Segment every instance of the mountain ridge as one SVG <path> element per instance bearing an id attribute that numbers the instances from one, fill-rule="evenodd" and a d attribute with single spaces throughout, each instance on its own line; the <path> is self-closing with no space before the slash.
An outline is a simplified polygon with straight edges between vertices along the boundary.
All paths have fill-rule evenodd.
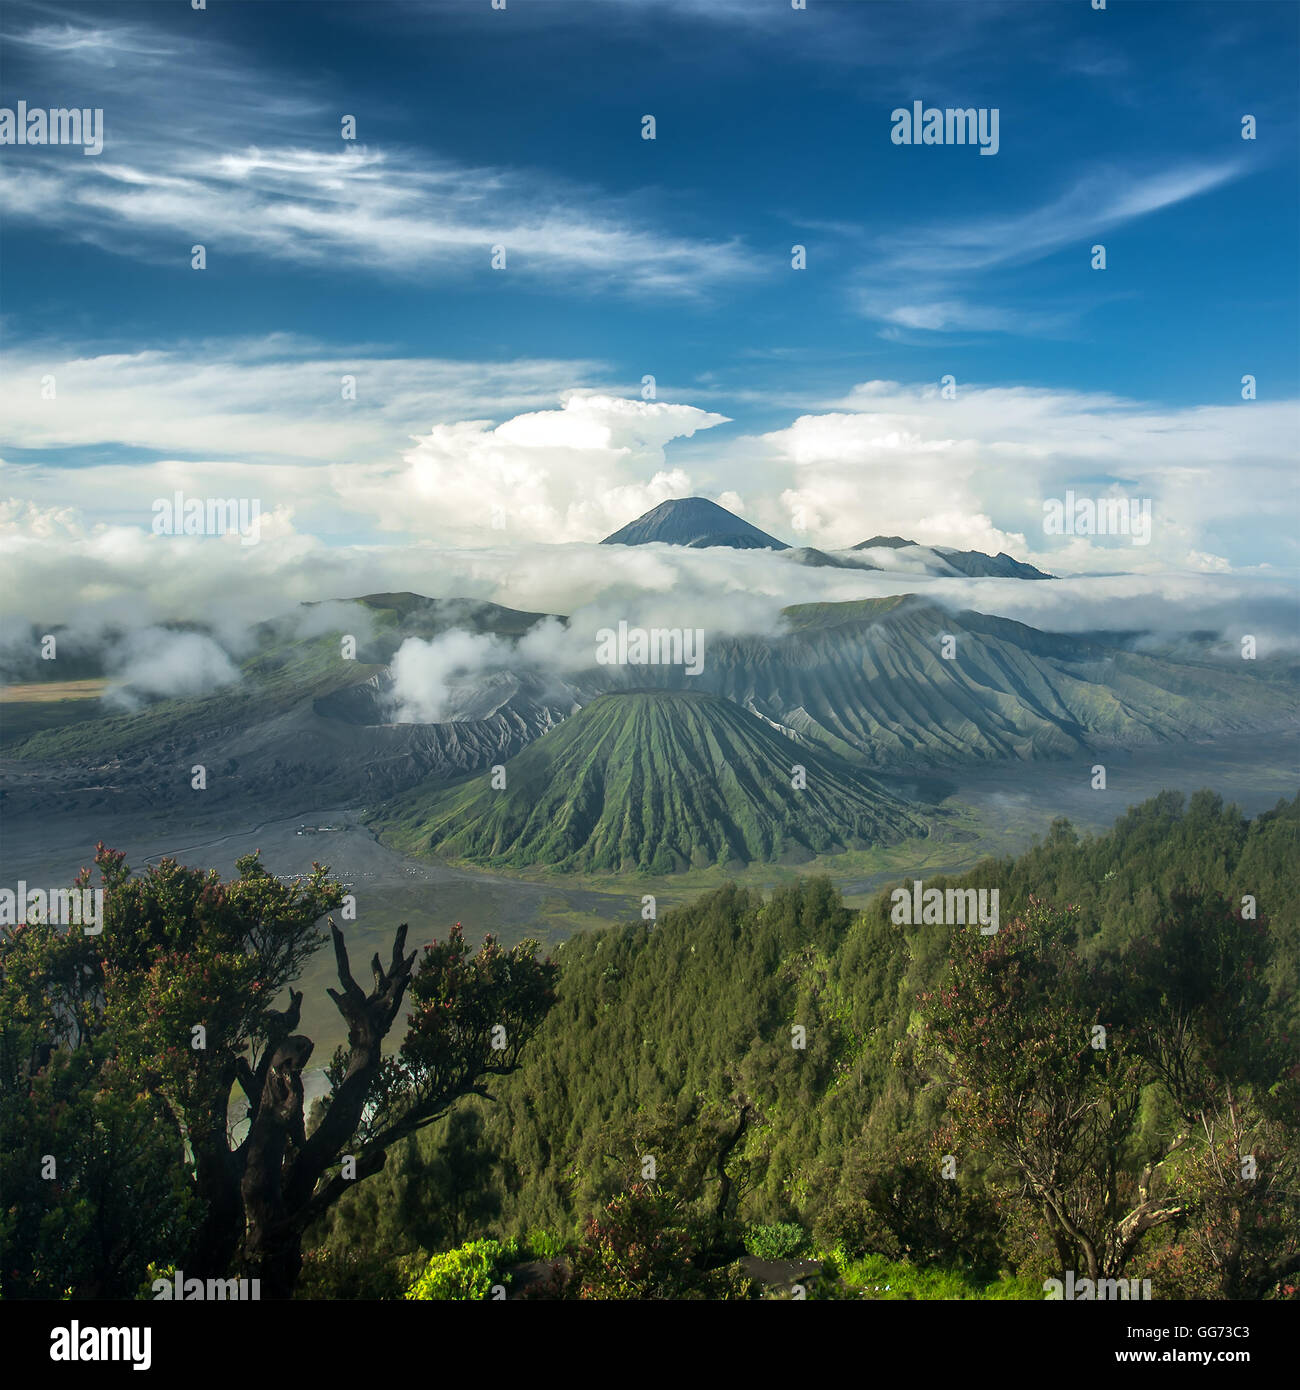
<path id="1" fill-rule="evenodd" d="M 718 504 L 699 496 L 666 500 L 602 540 L 601 544 L 633 545 L 659 543 L 695 548 L 722 546 L 739 549 L 767 549 L 781 551 L 790 549 L 787 544 L 758 529 Z"/>
<path id="2" fill-rule="evenodd" d="M 1027 563 L 1019 561 L 1002 550 L 992 557 L 985 552 L 938 545 L 929 546 L 898 536 L 877 536 L 848 548 L 851 554 L 873 549 L 886 549 L 894 551 L 914 550 L 924 562 L 925 553 L 937 556 L 952 569 L 967 577 L 991 577 L 1033 580 L 1047 580 L 1055 577 Z"/>
<path id="3" fill-rule="evenodd" d="M 964 766 L 996 760 L 1082 757 L 1086 752 L 1290 729 L 1300 723 L 1300 683 L 1293 663 L 1218 661 L 1189 640 L 1160 651 L 1112 633 L 1060 634 L 971 610 L 949 611 L 916 594 L 788 606 L 778 629 L 761 635 L 708 634 L 702 674 L 688 677 L 680 667 L 593 665 L 582 670 L 498 669 L 457 680 L 440 723 L 396 723 L 391 656 L 408 636 L 431 636 L 455 623 L 497 633 L 506 641 L 532 627 L 538 615 L 500 607 L 431 600 L 413 595 L 374 595 L 375 631 L 358 635 L 357 660 L 341 660 L 338 632 L 303 637 L 295 626 L 270 624 L 260 631 L 258 651 L 241 662 L 239 683 L 202 696 L 174 697 L 121 713 L 91 699 L 4 705 L 0 778 L 15 816 L 28 804 L 75 815 L 86 787 L 105 804 L 180 808 L 193 800 L 188 780 L 175 772 L 201 760 L 213 771 L 204 804 L 255 798 L 260 807 L 300 806 L 307 796 L 374 806 L 432 777 L 446 782 L 507 761 L 604 694 L 645 686 L 708 693 L 858 767 L 892 772 Z"/>

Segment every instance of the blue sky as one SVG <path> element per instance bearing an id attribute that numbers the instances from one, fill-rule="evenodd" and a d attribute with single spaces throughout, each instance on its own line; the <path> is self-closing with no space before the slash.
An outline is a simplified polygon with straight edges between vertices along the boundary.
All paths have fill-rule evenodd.
<path id="1" fill-rule="evenodd" d="M 504 13 L 479 0 L 440 4 L 211 3 L 202 13 L 178 4 L 8 5 L 3 22 L 3 105 L 103 107 L 106 145 L 98 158 L 67 148 L 2 149 L 4 369 L 19 385 L 0 476 L 17 527 L 101 526 L 136 526 L 164 484 L 259 491 L 292 533 L 342 544 L 398 543 L 406 530 L 462 548 L 481 541 L 492 496 L 520 541 L 590 541 L 681 488 L 717 497 L 778 534 L 831 546 L 895 528 L 929 541 L 1051 555 L 1034 516 L 1066 487 L 1123 488 L 1153 496 L 1164 527 L 1144 562 L 1203 571 L 1297 564 L 1294 472 L 1300 336 L 1299 6 L 1288 3 L 913 3 L 753 0 L 510 0 Z M 999 109 L 1000 150 L 891 144 L 891 110 L 913 103 Z M 336 381 L 356 374 L 360 399 L 342 416 Z M 60 381 L 58 404 L 36 398 L 47 372 Z M 656 376 L 658 408 L 642 409 L 644 374 Z M 1116 567 L 1074 546 L 1078 569 Z M 957 406 L 936 394 L 945 373 L 958 382 Z M 207 246 L 207 270 L 190 269 L 190 244 Z M 1240 400 L 1244 373 L 1257 377 L 1259 400 Z M 506 245 L 507 269 L 490 268 L 491 245 Z M 357 140 L 340 139 L 342 115 L 356 116 Z M 1107 269 L 1090 268 L 1092 244 L 1106 245 Z M 1258 139 L 1241 140 L 1242 115 L 1256 117 Z M 807 270 L 790 268 L 793 244 L 806 246 Z"/>

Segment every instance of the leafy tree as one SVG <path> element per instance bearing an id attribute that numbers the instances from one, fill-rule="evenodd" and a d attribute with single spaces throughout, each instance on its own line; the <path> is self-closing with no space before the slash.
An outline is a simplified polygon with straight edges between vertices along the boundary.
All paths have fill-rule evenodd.
<path id="1" fill-rule="evenodd" d="M 1300 1097 L 1292 1080 L 1259 1103 L 1249 1096 L 1236 1095 L 1214 1114 L 1205 1113 L 1198 1143 L 1184 1154 L 1170 1175 L 1171 1187 L 1186 1199 L 1190 1215 L 1177 1246 L 1163 1253 L 1159 1268 L 1184 1287 L 1184 1296 L 1246 1300 L 1276 1296 L 1284 1287 L 1300 1283 L 1294 1276 L 1300 1271 L 1300 1151 L 1294 1118 L 1300 1111 Z"/>
<path id="2" fill-rule="evenodd" d="M 1077 950 L 1076 915 L 1036 902 L 991 938 L 958 927 L 951 935 L 951 977 L 943 988 L 922 998 L 924 1038 L 920 1053 L 950 1089 L 950 1113 L 958 1138 L 995 1156 L 1040 1206 L 1057 1247 L 1062 1269 L 1081 1266 L 1089 1279 L 1119 1277 L 1146 1230 L 1184 1215 L 1185 1201 L 1157 1190 L 1160 1168 L 1187 1136 L 1165 1136 L 1142 1152 L 1139 1130 L 1145 1070 L 1142 1057 L 1106 1012 L 1114 992 L 1099 972 L 1084 963 Z M 1104 1048 L 1091 1044 L 1097 1024 L 1108 1030 Z"/>
<path id="3" fill-rule="evenodd" d="M 1077 912 L 1061 912 L 1037 902 L 990 941 L 959 931 L 953 935 L 951 977 L 923 1001 L 925 1037 L 922 1053 L 952 1089 L 950 1114 L 961 1137 L 991 1154 L 1040 1206 L 1064 1268 L 1081 1265 L 1090 1279 L 1119 1277 L 1149 1230 L 1170 1225 L 1199 1250 L 1223 1297 L 1260 1297 L 1300 1265 L 1300 1242 L 1296 1238 L 1295 1082 L 1285 1076 L 1286 1045 L 1270 1021 L 1267 923 L 1241 919 L 1217 893 L 1178 889 L 1152 930 L 1116 951 L 1080 950 Z M 1096 1026 L 1103 1026 L 1102 1047 L 1089 1044 Z M 1260 1172 L 1253 1145 L 1269 1166 Z"/>
<path id="4" fill-rule="evenodd" d="M 48 924 L 32 922 L 0 937 L 0 1253 L 0 1296 L 6 1299 L 74 1297 L 130 1298 L 155 1257 L 175 1258 L 188 1238 L 194 1212 L 182 1165 L 183 1149 L 162 1105 L 140 1088 L 107 1039 L 92 1035 L 90 998 L 94 956 L 91 938 L 64 935 Z"/>
<path id="5" fill-rule="evenodd" d="M 1147 938 L 1133 944 L 1125 957 L 1133 978 L 1133 1037 L 1195 1142 L 1176 1169 L 1176 1186 L 1186 1197 L 1191 1216 L 1184 1238 L 1213 1275 L 1220 1296 L 1231 1299 L 1263 1297 L 1300 1268 L 1300 1068 L 1288 1063 L 1288 1043 L 1277 1016 L 1269 1010 L 1272 939 L 1266 920 L 1245 920 L 1220 895 L 1175 893 L 1172 908 Z"/>
<path id="6" fill-rule="evenodd" d="M 315 923 L 343 900 L 342 888 L 318 865 L 306 880 L 283 885 L 251 854 L 237 862 L 239 877 L 229 882 L 168 860 L 132 877 L 122 855 L 100 846 L 96 856 L 105 894 L 103 935 L 53 947 L 52 973 L 29 1039 L 14 1038 L 17 1080 L 38 1078 L 59 1051 L 73 1054 L 102 1041 L 149 1116 L 166 1116 L 175 1156 L 183 1142 L 188 1164 L 187 1190 L 200 1212 L 183 1259 L 187 1275 L 222 1278 L 233 1265 L 260 1278 L 269 1298 L 290 1294 L 301 1270 L 303 1233 L 351 1184 L 380 1170 L 390 1147 L 436 1121 L 464 1094 L 486 1095 L 485 1080 L 517 1068 L 521 1050 L 552 1003 L 555 966 L 537 959 L 536 942 L 504 950 L 490 937 L 471 955 L 458 926 L 415 965 L 418 952 L 405 953 L 406 925 L 398 927 L 389 965 L 372 958 L 373 988 L 365 994 L 353 978 L 343 934 L 329 921 L 340 989 L 328 991 L 348 1026 L 348 1040 L 328 1069 L 332 1089 L 309 1136 L 304 1125 L 302 1073 L 314 1049 L 296 1030 L 303 996 L 291 986 L 324 938 Z M 409 987 L 414 1004 L 399 1053 L 385 1058 L 382 1049 Z M 21 963 L 6 948 L 3 989 L 21 991 Z M 231 1111 L 235 1086 L 244 1094 L 243 1115 Z M 288 1009 L 270 1007 L 287 987 Z M 344 1154 L 356 1163 L 344 1177 Z"/>

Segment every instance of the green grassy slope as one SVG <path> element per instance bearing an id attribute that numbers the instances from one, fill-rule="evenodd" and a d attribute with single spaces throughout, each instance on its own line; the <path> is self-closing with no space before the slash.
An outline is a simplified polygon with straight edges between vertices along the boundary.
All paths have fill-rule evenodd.
<path id="1" fill-rule="evenodd" d="M 423 785 L 397 798 L 380 822 L 392 844 L 486 865 L 519 868 L 537 865 L 589 872 L 663 872 L 715 864 L 791 859 L 925 834 L 925 823 L 915 810 L 833 756 L 795 743 L 731 702 L 702 694 L 640 691 L 601 696 L 506 764 L 506 789 L 494 790 L 487 772 L 445 792 Z M 791 786 L 794 765 L 806 768 L 806 789 Z"/>

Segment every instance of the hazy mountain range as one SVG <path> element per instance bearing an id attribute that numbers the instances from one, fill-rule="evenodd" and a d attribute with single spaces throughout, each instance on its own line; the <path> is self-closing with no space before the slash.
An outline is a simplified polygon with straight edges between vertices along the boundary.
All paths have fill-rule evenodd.
<path id="1" fill-rule="evenodd" d="M 794 548 L 755 527 L 714 502 L 698 497 L 667 500 L 604 539 L 601 544 L 622 545 L 666 544 L 700 548 L 720 546 L 736 549 L 768 549 L 785 552 L 794 563 L 819 567 L 874 570 L 902 568 L 938 576 L 1001 577 L 1027 579 L 1049 579 L 1049 575 L 1000 551 L 995 557 L 976 551 L 963 551 L 948 547 L 927 547 L 901 537 L 876 536 L 844 550 L 829 551 L 808 547 Z M 898 554 L 871 556 L 873 551 L 890 551 Z"/>
<path id="2" fill-rule="evenodd" d="M 389 592 L 331 606 L 305 605 L 297 618 L 264 623 L 213 690 L 158 699 L 114 688 L 90 651 L 60 663 L 62 684 L 41 683 L 38 668 L 0 704 L 3 776 L 10 813 L 192 807 L 191 768 L 202 763 L 208 776 L 205 802 L 250 820 L 308 804 L 365 806 L 405 845 L 496 866 L 546 865 L 616 871 L 795 857 L 929 833 L 930 814 L 885 791 L 871 776 L 994 761 L 1078 756 L 1106 749 L 1294 728 L 1300 720 L 1300 688 L 1285 662 L 1227 659 L 1207 641 L 1160 651 L 1137 634 L 1063 635 L 911 595 L 787 607 L 773 632 L 703 632 L 704 660 L 697 676 L 680 665 L 600 665 L 595 632 L 568 618 L 470 600 Z M 746 550 L 773 540 L 715 505 L 688 499 L 658 507 L 609 542 L 697 546 L 724 535 Z M 889 557 L 924 551 L 899 537 L 873 537 L 851 554 Z M 214 645 L 218 636 L 189 623 L 175 633 Z M 977 552 L 930 551 L 944 565 L 969 561 Z M 806 769 L 808 791 L 790 786 L 795 764 Z M 505 767 L 505 789 L 489 785 L 493 767 Z M 1024 570 L 1010 556 L 978 558 Z"/>

